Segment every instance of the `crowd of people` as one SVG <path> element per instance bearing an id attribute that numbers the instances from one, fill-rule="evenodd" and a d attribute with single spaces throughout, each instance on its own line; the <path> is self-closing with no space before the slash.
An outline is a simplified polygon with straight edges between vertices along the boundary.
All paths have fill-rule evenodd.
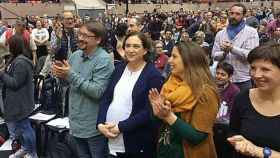
<path id="1" fill-rule="evenodd" d="M 12 28 L 2 21 L 0 28 L 1 35 L 0 42 L 3 61 L 0 65 L 0 81 L 3 93 L 2 112 L 12 140 L 16 138 L 19 130 L 24 140 L 21 149 L 12 154 L 10 158 L 30 157 L 37 158 L 35 133 L 28 118 L 34 108 L 34 75 L 41 75 L 44 79 L 53 78 L 59 81 L 63 92 L 63 102 L 68 102 L 70 128 L 69 132 L 75 143 L 76 152 L 79 158 L 175 158 L 231 158 L 247 158 L 251 157 L 280 158 L 280 152 L 280 119 L 280 12 L 269 7 L 248 9 L 242 4 L 238 3 L 225 10 L 189 11 L 181 10 L 174 12 L 160 12 L 155 9 L 152 13 L 144 12 L 143 16 L 130 13 L 127 17 L 108 13 L 93 20 L 89 17 L 81 18 L 68 11 L 54 18 L 32 16 L 24 19 L 18 19 Z M 39 92 L 43 86 L 38 86 Z"/>
<path id="2" fill-rule="evenodd" d="M 1 0 L 0 3 L 44 3 L 47 2 L 58 3 L 62 2 L 59 0 Z"/>

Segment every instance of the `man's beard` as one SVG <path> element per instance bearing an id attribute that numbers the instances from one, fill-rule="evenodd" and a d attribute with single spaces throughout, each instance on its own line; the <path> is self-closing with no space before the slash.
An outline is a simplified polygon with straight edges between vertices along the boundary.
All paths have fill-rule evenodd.
<path id="1" fill-rule="evenodd" d="M 230 18 L 228 19 L 229 25 L 234 26 L 238 26 L 241 22 L 242 20 L 239 21 L 233 18 Z"/>

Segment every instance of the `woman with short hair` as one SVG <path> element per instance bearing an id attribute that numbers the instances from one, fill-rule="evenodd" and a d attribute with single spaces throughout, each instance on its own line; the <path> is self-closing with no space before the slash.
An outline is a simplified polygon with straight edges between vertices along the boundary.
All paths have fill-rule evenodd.
<path id="1" fill-rule="evenodd" d="M 150 43 L 147 38 L 143 33 L 132 33 L 127 35 L 124 41 L 123 47 L 125 52 L 125 57 L 126 61 L 116 64 L 115 70 L 110 78 L 112 78 L 101 100 L 97 123 L 98 130 L 105 136 L 108 138 L 109 154 L 109 158 L 121 158 L 125 157 L 134 158 L 156 158 L 157 125 L 152 122 L 152 113 L 148 97 L 149 90 L 152 88 L 160 89 L 164 80 L 158 70 L 154 67 L 153 63 L 149 63 L 147 58 L 149 54 L 148 51 L 150 48 Z"/>
<path id="2" fill-rule="evenodd" d="M 253 81 L 256 87 L 252 89 L 241 92 L 236 98 L 232 110 L 230 118 L 230 127 L 234 136 L 227 139 L 234 147 L 237 151 L 234 156 L 236 158 L 247 158 L 251 157 L 266 158 L 280 158 L 280 139 L 279 135 L 280 131 L 280 80 L 280 44 L 272 43 L 254 48 L 249 54 L 247 59 L 251 67 L 250 74 Z"/>

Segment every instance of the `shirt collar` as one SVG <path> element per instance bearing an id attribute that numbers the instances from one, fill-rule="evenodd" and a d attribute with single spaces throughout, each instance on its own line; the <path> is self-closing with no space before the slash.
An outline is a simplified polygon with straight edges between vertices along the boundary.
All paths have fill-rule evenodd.
<path id="1" fill-rule="evenodd" d="M 94 50 L 96 51 L 89 54 L 89 55 L 84 53 L 84 51 L 81 55 L 81 56 L 83 59 L 83 61 L 85 61 L 93 59 L 96 55 L 98 53 L 99 47 L 98 47 Z"/>

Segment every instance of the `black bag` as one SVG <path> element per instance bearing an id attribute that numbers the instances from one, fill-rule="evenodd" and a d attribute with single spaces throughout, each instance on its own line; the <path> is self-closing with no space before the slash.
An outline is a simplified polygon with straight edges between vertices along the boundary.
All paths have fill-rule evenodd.
<path id="1" fill-rule="evenodd" d="M 41 104 L 41 110 L 46 111 L 50 112 L 48 113 L 60 114 L 61 112 L 63 99 L 62 92 L 62 87 L 54 77 L 52 77 L 50 76 L 43 80 L 43 83 L 40 97 L 39 101 Z"/>
<path id="2" fill-rule="evenodd" d="M 76 149 L 75 144 L 72 138 L 69 134 L 67 130 L 66 132 L 58 133 L 56 133 L 56 137 L 52 137 L 52 138 L 49 145 L 50 148 L 48 150 L 47 158 L 78 158 Z M 54 130 L 53 132 L 55 132 Z"/>

